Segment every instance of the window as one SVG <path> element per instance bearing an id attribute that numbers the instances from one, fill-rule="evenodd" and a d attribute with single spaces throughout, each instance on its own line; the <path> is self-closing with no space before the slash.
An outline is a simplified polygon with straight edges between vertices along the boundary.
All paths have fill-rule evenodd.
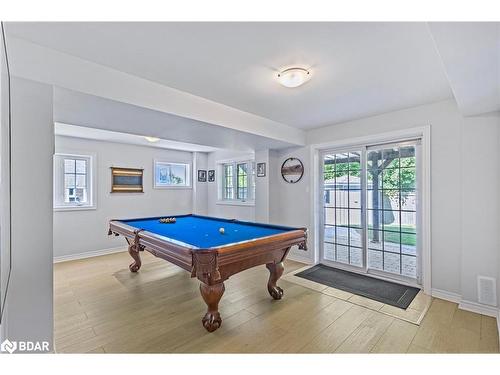
<path id="1" fill-rule="evenodd" d="M 248 168 L 247 164 L 243 163 L 239 163 L 238 165 L 237 163 L 237 199 L 242 200 L 247 200 L 248 198 Z"/>
<path id="2" fill-rule="evenodd" d="M 54 209 L 61 209 L 88 208 L 95 208 L 93 204 L 93 180 L 92 176 L 93 170 L 92 156 L 64 154 L 56 154 L 54 158 Z"/>
<path id="3" fill-rule="evenodd" d="M 155 188 L 190 187 L 191 185 L 190 164 L 184 163 L 176 163 L 170 162 L 154 161 L 154 186 Z"/>
<path id="4" fill-rule="evenodd" d="M 252 202 L 255 198 L 255 169 L 253 161 L 240 161 L 238 162 L 232 162 L 222 163 L 220 168 L 222 177 L 222 183 L 220 196 L 222 201 L 245 202 Z"/>
<path id="5" fill-rule="evenodd" d="M 224 170 L 224 180 L 223 195 L 223 199 L 228 200 L 233 200 L 234 198 L 234 191 L 233 176 L 234 178 L 233 171 L 233 164 L 225 164 L 223 168 Z"/>

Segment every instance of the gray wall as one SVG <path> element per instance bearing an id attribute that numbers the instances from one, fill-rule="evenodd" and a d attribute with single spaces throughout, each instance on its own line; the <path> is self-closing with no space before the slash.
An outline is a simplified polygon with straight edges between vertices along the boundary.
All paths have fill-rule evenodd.
<path id="1" fill-rule="evenodd" d="M 4 51 L 4 43 L 3 32 L 0 32 L 0 117 L 0 196 L 0 343 L 5 334 L 2 322 L 2 313 L 7 291 L 11 263 L 10 254 L 10 171 L 9 167 L 10 163 L 9 138 L 10 124 L 9 81 L 7 61 L 7 57 Z"/>
<path id="2" fill-rule="evenodd" d="M 12 103 L 12 260 L 13 266 L 9 289 L 9 297 L 6 309 L 7 337 L 12 340 L 49 341 L 52 348 L 53 326 L 53 289 L 52 210 L 52 177 L 54 144 L 52 106 L 52 87 L 19 78 L 12 78 Z"/>
<path id="3" fill-rule="evenodd" d="M 497 251 L 497 302 L 500 306 L 500 229 L 499 231 L 497 227 L 497 240 L 498 242 Z M 500 185 L 500 152 L 498 154 L 497 181 L 499 187 Z M 497 320 L 498 330 L 498 337 L 500 340 L 500 307 L 499 305 Z M 500 150 L 500 132 L 499 130 L 497 140 L 497 148 Z M 497 212 L 500 212 L 500 198 L 497 201 Z M 500 123 L 500 112 L 498 115 Z"/>
<path id="4" fill-rule="evenodd" d="M 125 247 L 124 238 L 107 236 L 108 224 L 110 219 L 156 216 L 192 213 L 193 206 L 193 192 L 191 188 L 153 189 L 153 159 L 168 161 L 192 163 L 192 153 L 188 152 L 171 150 L 75 138 L 57 136 L 55 142 L 56 152 L 69 153 L 96 154 L 97 190 L 96 194 L 97 206 L 96 210 L 54 211 L 54 256 L 59 257 L 106 249 Z M 144 193 L 111 193 L 111 179 L 110 166 L 144 168 Z M 199 191 L 201 195 L 199 201 L 203 202 L 203 193 Z"/>

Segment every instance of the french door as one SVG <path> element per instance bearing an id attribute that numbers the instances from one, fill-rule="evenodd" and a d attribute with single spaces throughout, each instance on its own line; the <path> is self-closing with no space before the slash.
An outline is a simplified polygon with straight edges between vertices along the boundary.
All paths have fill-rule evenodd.
<path id="1" fill-rule="evenodd" d="M 321 221 L 321 241 L 322 245 L 321 262 L 327 264 L 359 272 L 376 274 L 382 277 L 395 278 L 420 285 L 420 210 L 419 206 L 420 140 L 410 140 L 402 142 L 378 145 L 365 145 L 347 149 L 326 150 L 321 153 L 320 189 L 322 194 Z"/>

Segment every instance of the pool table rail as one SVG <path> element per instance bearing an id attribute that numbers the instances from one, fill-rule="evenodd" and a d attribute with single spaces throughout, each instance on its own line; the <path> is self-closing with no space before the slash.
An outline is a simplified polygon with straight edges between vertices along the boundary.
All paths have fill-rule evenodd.
<path id="1" fill-rule="evenodd" d="M 192 277 L 196 277 L 200 280 L 208 284 L 214 284 L 225 280 L 237 273 L 252 267 L 269 263 L 278 263 L 283 261 L 286 257 L 291 247 L 295 245 L 299 245 L 307 240 L 306 229 L 291 231 L 248 241 L 244 241 L 237 243 L 232 246 L 225 246 L 218 248 L 202 249 L 193 251 L 193 260 Z M 209 264 L 213 267 L 211 269 L 205 264 Z M 199 267 L 203 264 L 202 268 Z"/>

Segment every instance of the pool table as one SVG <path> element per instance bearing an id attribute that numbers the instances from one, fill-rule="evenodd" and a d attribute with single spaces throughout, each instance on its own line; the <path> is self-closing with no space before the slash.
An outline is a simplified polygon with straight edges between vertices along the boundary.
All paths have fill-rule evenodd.
<path id="1" fill-rule="evenodd" d="M 191 276 L 200 279 L 200 292 L 207 306 L 207 311 L 202 320 L 203 325 L 210 333 L 221 327 L 222 320 L 217 306 L 224 292 L 224 281 L 232 275 L 249 268 L 265 264 L 270 273 L 267 288 L 272 298 L 278 300 L 282 298 L 283 290 L 276 284 L 284 270 L 283 262 L 292 246 L 296 245 L 301 249 L 306 250 L 307 234 L 306 228 L 295 228 L 194 215 L 177 215 L 174 223 L 160 223 L 160 217 L 119 220 L 110 220 L 108 235 L 124 236 L 128 244 L 128 251 L 134 261 L 129 267 L 131 272 L 137 272 L 141 266 L 140 252 L 146 250 L 155 256 L 166 260 L 190 272 Z"/>

